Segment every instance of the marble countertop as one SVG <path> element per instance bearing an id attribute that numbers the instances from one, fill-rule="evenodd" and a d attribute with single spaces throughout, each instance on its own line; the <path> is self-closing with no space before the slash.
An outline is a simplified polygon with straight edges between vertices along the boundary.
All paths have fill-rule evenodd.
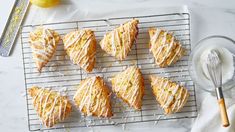
<path id="1" fill-rule="evenodd" d="M 191 30 L 192 43 L 194 46 L 196 42 L 203 38 L 207 36 L 214 35 L 224 35 L 229 37 L 235 39 L 235 0 L 223 0 L 225 1 L 217 0 L 180 0 L 176 1 L 172 0 L 165 1 L 157 0 L 127 0 L 125 1 L 132 2 L 136 2 L 131 5 L 127 5 L 123 4 L 125 0 L 105 0 L 102 2 L 110 6 L 114 6 L 115 11 L 115 4 L 123 5 L 123 8 L 130 8 L 127 6 L 132 6 L 147 5 L 151 2 L 152 3 L 151 7 L 170 6 L 175 6 L 186 5 L 189 7 L 191 14 Z M 27 116 L 25 96 L 24 81 L 24 77 L 22 61 L 21 48 L 20 43 L 16 43 L 14 47 L 13 51 L 10 57 L 0 57 L 0 101 L 1 99 L 0 108 L 0 125 L 1 131 L 8 132 L 24 132 L 28 131 Z M 190 131 L 191 126 L 193 122 L 189 122 L 189 124 L 183 124 L 177 127 L 168 126 L 164 125 L 160 127 L 159 126 L 147 125 L 145 127 L 127 126 L 125 130 L 126 131 L 169 131 L 175 130 L 173 131 L 185 132 Z M 96 127 L 98 128 L 89 128 L 77 129 L 77 131 L 111 131 L 119 131 L 123 130 L 122 127 L 106 127 L 102 128 Z M 78 9 L 84 12 L 88 12 L 93 8 L 89 8 L 89 6 L 97 6 L 93 4 L 99 2 L 95 0 L 91 2 L 86 2 L 89 4 L 84 4 L 78 5 Z M 197 102 L 200 107 L 200 102 L 207 93 L 205 93 L 199 89 L 197 89 L 197 95 L 198 99 Z M 96 12 L 105 13 L 105 8 L 97 8 Z M 35 7 L 31 7 L 28 13 L 35 12 Z M 71 2 L 66 1 L 61 3 L 68 6 Z M 80 0 L 76 3 L 85 3 L 85 0 Z M 30 19 L 26 16 L 26 22 Z M 231 93 L 235 93 L 233 89 Z"/>

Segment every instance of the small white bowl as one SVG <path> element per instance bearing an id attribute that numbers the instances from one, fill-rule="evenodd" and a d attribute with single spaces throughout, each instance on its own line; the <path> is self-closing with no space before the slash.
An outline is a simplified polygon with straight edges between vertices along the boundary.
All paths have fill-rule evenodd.
<path id="1" fill-rule="evenodd" d="M 203 39 L 199 41 L 193 49 L 190 55 L 189 60 L 189 72 L 192 79 L 199 87 L 206 91 L 211 92 L 215 92 L 214 87 L 210 80 L 209 79 L 205 74 L 203 71 L 202 67 L 203 61 L 202 55 L 204 54 L 206 50 L 216 48 L 220 50 L 222 52 L 224 52 L 223 57 L 222 55 L 221 60 L 225 62 L 228 65 L 224 66 L 224 71 L 221 72 L 226 73 L 223 83 L 223 87 L 222 85 L 223 91 L 224 91 L 228 90 L 234 87 L 235 87 L 235 73 L 234 69 L 235 65 L 235 56 L 234 58 L 235 52 L 235 41 L 230 38 L 223 36 L 215 35 L 217 36 L 210 36 Z"/>

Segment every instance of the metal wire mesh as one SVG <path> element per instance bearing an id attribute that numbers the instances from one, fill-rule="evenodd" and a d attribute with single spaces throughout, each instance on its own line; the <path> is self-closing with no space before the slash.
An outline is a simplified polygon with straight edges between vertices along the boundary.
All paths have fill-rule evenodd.
<path id="1" fill-rule="evenodd" d="M 132 50 L 124 61 L 120 62 L 115 60 L 114 58 L 107 55 L 97 45 L 97 53 L 96 57 L 97 63 L 94 71 L 88 74 L 77 66 L 72 64 L 69 59 L 65 54 L 62 42 L 60 43 L 53 59 L 44 68 L 40 74 L 38 73 L 33 60 L 28 40 L 29 34 L 34 28 L 42 25 L 27 25 L 22 27 L 21 34 L 22 49 L 26 92 L 27 93 L 27 89 L 34 85 L 37 85 L 43 87 L 51 88 L 58 91 L 64 91 L 72 101 L 72 97 L 76 91 L 76 85 L 78 85 L 83 78 L 84 80 L 87 76 L 98 75 L 103 77 L 107 85 L 111 88 L 109 80 L 110 77 L 119 72 L 132 65 L 137 65 L 141 70 L 143 74 L 145 82 L 145 94 L 143 100 L 142 111 L 136 111 L 130 108 L 124 103 L 112 95 L 112 108 L 114 115 L 111 119 L 107 119 L 92 117 L 85 117 L 75 108 L 74 108 L 71 116 L 66 120 L 58 124 L 52 128 L 45 128 L 41 123 L 32 105 L 32 98 L 27 94 L 26 95 L 29 130 L 42 130 L 79 127 L 94 126 L 104 126 L 131 123 L 154 121 L 168 120 L 186 118 L 195 118 L 197 114 L 196 98 L 194 84 L 189 76 L 188 68 L 188 64 L 187 62 L 191 48 L 190 39 L 190 14 L 186 13 L 175 13 L 171 14 L 153 15 L 146 16 L 126 17 L 83 21 L 65 22 L 45 24 L 43 26 L 56 30 L 62 36 L 71 31 L 73 31 L 79 28 L 89 28 L 95 31 L 96 38 L 98 43 L 106 32 L 111 30 L 120 24 L 133 18 L 140 20 L 139 29 L 139 34 L 135 44 L 133 45 Z M 149 53 L 148 40 L 149 42 L 148 29 L 150 27 L 159 27 L 173 32 L 177 38 L 188 51 L 188 54 L 175 64 L 166 68 L 160 68 L 154 65 L 154 61 L 153 56 Z M 188 88 L 190 95 L 187 103 L 182 110 L 182 111 L 168 116 L 164 115 L 162 110 L 158 105 L 152 93 L 147 75 L 154 74 L 171 78 L 173 80 L 177 81 Z"/>

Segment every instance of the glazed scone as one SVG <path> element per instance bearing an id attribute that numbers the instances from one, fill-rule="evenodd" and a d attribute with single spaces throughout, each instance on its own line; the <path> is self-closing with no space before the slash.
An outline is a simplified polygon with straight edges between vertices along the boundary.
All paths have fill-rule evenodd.
<path id="1" fill-rule="evenodd" d="M 64 45 L 64 49 L 65 49 L 67 54 L 70 58 L 70 59 L 73 63 L 78 65 L 87 72 L 91 72 L 93 70 L 95 63 L 96 45 L 96 41 L 95 36 L 93 31 L 89 29 L 83 29 L 75 31 L 69 33 L 64 36 L 63 41 Z"/>
<path id="2" fill-rule="evenodd" d="M 170 81 L 169 79 L 153 75 L 150 76 L 151 85 L 153 92 L 157 101 L 164 110 L 165 112 L 165 114 L 170 114 L 175 113 L 180 111 L 186 103 L 188 99 L 189 95 L 189 93 L 187 89 L 174 82 Z"/>
<path id="3" fill-rule="evenodd" d="M 34 86 L 28 90 L 28 93 L 32 98 L 33 105 L 38 115 L 46 127 L 52 127 L 57 123 L 64 120 L 65 118 L 69 116 L 72 110 L 72 106 L 67 97 L 65 96 L 60 95 L 59 93 L 54 91 L 42 88 L 36 87 L 38 86 Z"/>
<path id="4" fill-rule="evenodd" d="M 76 105 L 82 113 L 83 113 L 88 116 L 106 117 L 110 117 L 114 114 L 112 114 L 111 102 L 110 98 L 111 94 L 109 91 L 108 87 L 105 84 L 102 78 L 98 76 L 97 77 L 93 76 L 95 77 L 90 77 L 83 80 L 81 82 L 77 88 L 77 90 L 74 96 L 74 100 Z"/>
<path id="5" fill-rule="evenodd" d="M 137 110 L 141 109 L 142 104 L 142 100 L 144 93 L 144 80 L 141 73 L 140 69 L 135 66 L 131 66 L 124 71 L 119 73 L 116 75 L 111 79 L 112 85 L 112 89 L 115 94 L 130 106 L 136 109 Z"/>
<path id="6" fill-rule="evenodd" d="M 150 28 L 149 30 L 150 40 L 149 45 L 150 43 L 150 53 L 151 51 L 155 59 L 155 63 L 160 67 L 166 67 L 172 64 L 173 64 L 181 58 L 186 54 L 186 49 L 182 47 L 180 43 L 173 35 L 173 33 L 169 33 L 168 31 L 163 30 L 159 28 Z"/>
<path id="7" fill-rule="evenodd" d="M 133 19 L 123 24 L 112 31 L 105 34 L 103 39 L 101 40 L 100 45 L 103 50 L 108 54 L 115 57 L 116 59 L 120 60 L 124 60 L 127 56 L 127 55 L 131 50 L 132 45 L 133 45 L 138 33 L 138 25 L 139 21 L 135 19 Z"/>
<path id="8" fill-rule="evenodd" d="M 41 72 L 42 68 L 48 63 L 53 56 L 56 50 L 58 44 L 60 40 L 60 37 L 58 33 L 53 30 L 41 27 L 39 27 L 34 30 L 34 31 L 30 33 L 29 38 L 30 48 L 31 46 L 33 57 L 34 62 L 35 60 L 36 66 L 38 71 Z"/>

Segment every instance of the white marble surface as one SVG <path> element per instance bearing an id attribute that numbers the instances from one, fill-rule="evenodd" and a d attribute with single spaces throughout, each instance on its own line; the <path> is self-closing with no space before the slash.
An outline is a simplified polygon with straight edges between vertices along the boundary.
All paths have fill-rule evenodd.
<path id="1" fill-rule="evenodd" d="M 140 6 L 144 7 L 147 6 L 156 8 L 160 6 L 188 5 L 191 11 L 192 23 L 192 33 L 191 31 L 192 39 L 192 44 L 194 44 L 199 40 L 207 36 L 217 34 L 221 35 L 225 35 L 234 39 L 235 39 L 235 0 L 223 0 L 225 1 L 217 0 L 169 0 L 167 1 L 155 0 L 153 4 L 149 5 L 154 1 L 152 0 L 103 0 L 107 2 L 104 4 L 99 3 L 98 0 L 94 0 L 86 4 L 79 4 L 78 7 L 79 11 L 83 12 L 92 13 L 105 13 L 108 11 L 103 8 L 96 8 L 96 10 L 92 10 L 92 7 L 100 5 L 104 6 L 113 6 L 113 10 L 118 10 L 116 5 L 122 6 L 122 9 L 134 8 Z M 26 107 L 26 103 L 24 95 L 25 91 L 24 86 L 24 78 L 22 61 L 21 48 L 20 43 L 17 43 L 10 57 L 0 57 L 0 101 L 1 99 L 0 108 L 0 125 L 1 131 L 8 132 L 24 132 L 28 131 L 27 120 Z M 175 127 L 169 126 L 165 124 L 163 125 L 155 126 L 152 124 L 146 124 L 143 128 L 142 125 L 128 125 L 125 131 L 173 131 L 185 132 L 189 131 L 192 123 L 188 122 L 188 124 L 184 124 Z M 122 127 L 108 127 L 100 128 L 99 127 L 95 128 L 76 129 L 76 131 L 117 131 L 123 131 Z M 206 93 L 203 92 L 197 89 L 198 105 L 200 103 Z M 129 4 L 125 4 L 126 1 L 130 2 L 131 1 L 136 2 L 131 5 Z M 31 7 L 30 12 L 32 12 L 36 9 Z M 84 3 L 86 0 L 79 0 L 79 2 Z M 71 2 L 62 2 L 65 4 L 71 4 Z M 30 19 L 31 18 L 26 18 L 26 21 Z M 70 10 L 65 8 L 64 10 Z M 229 94 L 233 96 L 235 94 Z M 4 4 L 5 0 L 2 4 Z"/>

